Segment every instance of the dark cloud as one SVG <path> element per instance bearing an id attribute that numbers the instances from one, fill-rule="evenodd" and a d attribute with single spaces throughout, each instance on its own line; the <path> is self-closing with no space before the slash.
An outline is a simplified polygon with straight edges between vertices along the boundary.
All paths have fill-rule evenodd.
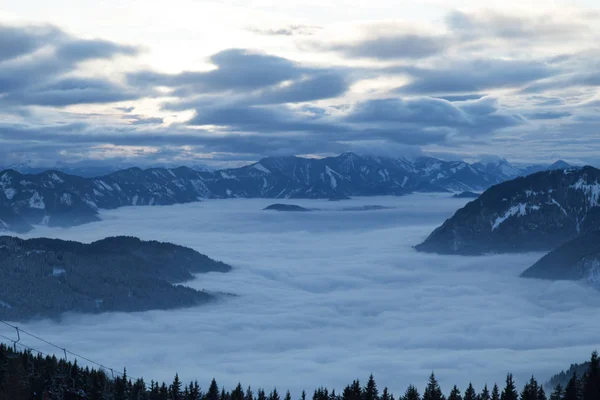
<path id="1" fill-rule="evenodd" d="M 537 120 L 545 120 L 560 119 L 568 117 L 574 114 L 570 112 L 566 111 L 542 111 L 533 113 L 525 114 L 528 119 Z"/>
<path id="2" fill-rule="evenodd" d="M 445 94 L 471 92 L 484 92 L 490 89 L 499 88 L 517 88 L 531 82 L 546 78 L 560 72 L 540 61 L 531 61 L 496 59 L 467 59 L 458 61 L 454 60 L 448 60 L 440 67 L 423 68 L 410 66 L 393 68 L 391 72 L 405 73 L 412 78 L 411 82 L 399 88 L 397 92 L 416 94 Z"/>
<path id="3" fill-rule="evenodd" d="M 322 49 L 338 52 L 348 57 L 355 58 L 368 58 L 386 60 L 419 59 L 441 54 L 447 48 L 450 43 L 450 38 L 442 36 L 420 35 L 418 34 L 407 33 L 395 35 L 374 37 L 353 43 L 333 44 L 329 46 L 317 45 Z"/>
<path id="4" fill-rule="evenodd" d="M 132 56 L 137 54 L 139 49 L 133 46 L 126 46 L 103 40 L 71 40 L 59 46 L 56 51 L 56 56 L 66 61 L 79 62 L 91 59 L 97 59 L 110 58 L 119 55 L 127 55 Z"/>
<path id="5" fill-rule="evenodd" d="M 131 106 L 129 107 L 115 107 L 116 110 L 121 111 L 127 113 L 129 113 L 135 110 L 135 107 Z"/>
<path id="6" fill-rule="evenodd" d="M 485 94 L 467 94 L 459 95 L 461 94 L 457 95 L 439 96 L 438 98 L 452 102 L 458 102 L 462 101 L 475 100 L 485 97 Z"/>
<path id="7" fill-rule="evenodd" d="M 284 58 L 238 49 L 229 49 L 213 55 L 209 60 L 218 68 L 204 72 L 184 72 L 177 74 L 163 74 L 151 71 L 142 71 L 134 73 L 128 75 L 128 81 L 133 85 L 174 87 L 176 96 L 186 96 L 227 91 L 252 91 L 278 84 L 285 81 L 298 79 L 314 70 L 300 66 L 293 62 Z"/>
<path id="8" fill-rule="evenodd" d="M 118 55 L 136 55 L 137 48 L 100 40 L 81 40 L 67 35 L 55 27 L 47 26 L 35 26 L 19 27 L 0 25 L 0 34 L 7 34 L 7 37 L 1 36 L 0 45 L 7 41 L 8 45 L 0 47 L 0 61 L 4 59 L 0 64 L 0 102 L 4 105 L 31 105 L 62 106 L 86 103 L 103 103 L 138 98 L 134 91 L 108 81 L 96 78 L 80 78 L 66 77 L 76 71 L 80 62 L 91 60 L 110 59 Z M 47 51 L 37 52 L 42 47 Z"/>
<path id="9" fill-rule="evenodd" d="M 24 88 L 18 91 L 14 91 L 7 94 L 2 100 L 7 103 L 27 105 L 55 106 L 58 107 L 77 104 L 104 103 L 108 103 L 135 99 L 140 97 L 140 94 L 120 85 L 108 81 L 91 78 L 66 78 L 40 85 L 35 85 Z"/>
<path id="10" fill-rule="evenodd" d="M 63 35 L 59 30 L 51 26 L 26 26 L 22 27 L 10 26 L 0 24 L 0 62 L 4 61 L 30 53 L 45 45 L 48 41 L 52 41 L 62 37 Z"/>
<path id="11" fill-rule="evenodd" d="M 328 71 L 330 72 L 316 73 L 304 79 L 298 80 L 293 82 L 289 85 L 270 89 L 256 96 L 257 103 L 262 104 L 271 104 L 292 103 L 305 102 L 336 97 L 345 93 L 349 85 L 349 78 L 340 72 Z"/>
<path id="12" fill-rule="evenodd" d="M 425 97 L 416 99 L 406 100 L 393 98 L 367 101 L 358 104 L 346 120 L 355 123 L 371 123 L 384 124 L 388 123 L 401 124 L 412 124 L 418 129 L 425 129 L 433 127 L 440 127 L 455 131 L 458 135 L 480 135 L 487 134 L 500 129 L 520 125 L 526 122 L 523 117 L 503 112 L 499 109 L 496 99 L 485 98 L 474 101 L 467 101 L 456 104 L 445 100 Z"/>
<path id="13" fill-rule="evenodd" d="M 228 108 L 234 106 L 239 107 L 244 106 L 248 107 L 292 103 L 300 103 L 338 97 L 347 91 L 352 80 L 344 71 L 328 70 L 330 71 L 315 71 L 311 74 L 304 76 L 285 85 L 275 85 L 259 90 L 239 94 L 223 95 L 218 93 L 210 96 L 200 96 L 190 99 L 184 99 L 165 103 L 162 107 L 166 110 L 177 111 L 192 109 L 204 110 L 214 108 L 215 104 L 226 103 Z"/>

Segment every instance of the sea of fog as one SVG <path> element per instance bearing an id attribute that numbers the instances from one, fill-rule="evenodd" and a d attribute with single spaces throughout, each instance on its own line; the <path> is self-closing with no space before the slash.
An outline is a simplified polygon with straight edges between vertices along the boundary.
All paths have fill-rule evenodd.
<path id="1" fill-rule="evenodd" d="M 228 274 L 211 273 L 198 276 L 189 286 L 210 291 L 236 293 L 237 297 L 223 296 L 216 304 L 180 310 L 92 315 L 68 315 L 59 323 L 47 320 L 24 324 L 24 328 L 84 356 L 118 369 L 126 365 L 129 375 L 170 381 L 177 371 L 183 380 L 198 379 L 204 389 L 212 377 L 230 389 L 239 381 L 245 386 L 290 389 L 296 399 L 303 387 L 309 391 L 321 385 L 340 390 L 355 377 L 364 382 L 372 372 L 381 388 L 386 385 L 398 395 L 412 382 L 423 388 L 430 373 L 434 370 L 446 392 L 454 382 L 464 389 L 471 380 L 479 391 L 484 382 L 501 384 L 507 372 L 512 371 L 520 385 L 534 373 L 541 381 L 575 362 L 585 361 L 598 345 L 600 293 L 576 283 L 526 280 L 517 276 L 540 257 L 540 253 L 473 257 L 420 254 L 412 248 L 467 201 L 444 195 L 421 194 L 402 197 L 370 197 L 338 202 L 319 200 L 287 200 L 283 202 L 321 210 L 312 212 L 261 211 L 274 200 L 256 199 L 212 200 L 194 204 L 159 207 L 129 207 L 102 212 L 103 221 L 69 229 L 37 228 L 28 237 L 46 236 L 87 242 L 113 235 L 130 235 L 185 245 L 234 266 Z M 339 211 L 343 208 L 377 204 L 391 209 L 368 211 Z M 25 338 L 23 342 L 41 350 L 51 350 L 42 343 Z M 11 334 L 1 327 L 0 334 Z"/>

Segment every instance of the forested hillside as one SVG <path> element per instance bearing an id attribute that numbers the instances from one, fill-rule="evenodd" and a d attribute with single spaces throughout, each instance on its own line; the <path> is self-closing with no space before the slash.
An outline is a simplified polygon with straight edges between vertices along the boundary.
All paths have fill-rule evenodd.
<path id="1" fill-rule="evenodd" d="M 142 378 L 131 379 L 126 371 L 122 373 L 79 367 L 77 363 L 58 359 L 54 356 L 35 355 L 28 351 L 17 351 L 0 344 L 0 400 L 56 399 L 73 400 L 225 400 L 303 400 L 310 397 L 314 400 L 470 400 L 600 400 L 600 365 L 597 353 L 593 352 L 587 372 L 580 379 L 573 375 L 564 389 L 558 385 L 548 396 L 533 376 L 520 391 L 516 388 L 512 375 L 508 374 L 500 386 L 494 384 L 477 390 L 470 384 L 463 392 L 455 385 L 446 396 L 442 391 L 433 372 L 423 391 L 412 385 L 396 397 L 387 387 L 381 390 L 371 374 L 364 386 L 356 379 L 340 392 L 324 387 L 317 388 L 310 394 L 304 392 L 292 395 L 289 391 L 283 392 L 282 388 L 277 389 L 277 383 L 273 381 L 273 387 L 268 389 L 247 387 L 238 384 L 234 389 L 219 387 L 215 379 L 204 389 L 197 381 L 182 383 L 177 374 L 171 383 L 147 381 Z"/>
<path id="2" fill-rule="evenodd" d="M 56 317 L 65 312 L 94 313 L 109 311 L 142 311 L 154 309 L 168 309 L 195 305 L 211 300 L 214 295 L 175 284 L 191 279 L 194 273 L 229 271 L 231 267 L 188 248 L 168 243 L 145 241 L 132 237 L 111 237 L 88 244 L 76 242 L 42 238 L 25 240 L 8 236 L 0 236 L 0 314 L 0 318 L 14 321 L 40 317 Z"/>

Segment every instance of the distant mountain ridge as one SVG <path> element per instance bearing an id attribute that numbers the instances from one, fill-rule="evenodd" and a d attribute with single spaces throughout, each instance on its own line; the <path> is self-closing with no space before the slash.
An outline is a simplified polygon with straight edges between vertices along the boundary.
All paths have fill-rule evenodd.
<path id="1" fill-rule="evenodd" d="M 507 173 L 517 173 L 522 170 L 504 165 L 494 168 L 482 163 L 471 164 L 461 161 L 446 161 L 425 157 L 414 160 L 369 156 L 359 156 L 353 153 L 345 153 L 339 156 L 317 159 L 294 157 L 271 157 L 243 167 L 213 171 L 207 170 L 199 171 L 187 167 L 139 169 L 135 167 L 92 178 L 70 175 L 60 171 L 47 171 L 37 174 L 23 174 L 14 170 L 0 171 L 0 229 L 24 232 L 32 229 L 32 225 L 70 226 L 99 220 L 98 210 L 141 205 L 167 205 L 193 202 L 209 198 L 325 198 L 336 199 L 350 196 L 403 195 L 415 192 L 480 191 L 507 179 Z"/>
<path id="2" fill-rule="evenodd" d="M 463 207 L 430 234 L 424 242 L 416 246 L 416 250 L 446 254 L 475 254 L 551 250 L 562 244 L 579 236 L 597 230 L 600 223 L 600 170 L 593 167 L 584 167 L 579 169 L 568 169 L 539 172 L 531 175 L 504 182 L 488 189 L 477 198 Z"/>

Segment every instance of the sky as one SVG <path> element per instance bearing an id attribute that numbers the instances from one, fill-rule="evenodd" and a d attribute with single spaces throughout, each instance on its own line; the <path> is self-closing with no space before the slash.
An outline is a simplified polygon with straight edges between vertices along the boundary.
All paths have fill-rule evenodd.
<path id="1" fill-rule="evenodd" d="M 472 257 L 418 253 L 412 248 L 468 200 L 451 198 L 449 194 L 419 194 L 410 196 L 355 198 L 342 203 L 323 200 L 293 200 L 293 204 L 323 210 L 304 213 L 288 213 L 261 211 L 273 201 L 268 199 L 209 200 L 199 203 L 161 207 L 158 219 L 156 207 L 128 207 L 102 211 L 102 221 L 66 229 L 39 227 L 27 237 L 54 237 L 87 242 L 113 235 L 130 235 L 188 246 L 233 266 L 232 272 L 201 274 L 187 285 L 195 288 L 234 294 L 238 297 L 224 296 L 216 303 L 180 310 L 64 316 L 60 323 L 44 320 L 19 325 L 24 329 L 70 351 L 120 371 L 126 366 L 129 376 L 171 381 L 176 371 L 185 382 L 197 378 L 204 391 L 213 377 L 230 391 L 240 381 L 244 387 L 290 390 L 296 400 L 304 388 L 310 397 L 314 388 L 324 385 L 339 392 L 356 377 L 364 384 L 372 372 L 381 390 L 386 385 L 398 397 L 412 382 L 422 393 L 430 373 L 434 371 L 447 395 L 454 383 L 464 391 L 470 381 L 479 392 L 485 383 L 502 385 L 507 372 L 513 372 L 520 390 L 533 373 L 540 382 L 578 362 L 584 362 L 599 345 L 597 311 L 600 306 L 599 292 L 578 282 L 523 279 L 518 275 L 541 257 L 542 253 L 491 255 Z M 57 351 L 30 337 L 23 335 L 21 343 L 43 351 Z M 382 205 L 390 208 L 376 211 L 339 211 L 363 205 Z M 0 334 L 14 338 L 14 331 L 0 327 Z"/>
<path id="2" fill-rule="evenodd" d="M 0 0 L 0 165 L 27 162 L 37 166 L 66 162 L 97 163 L 238 165 L 269 156 L 297 155 L 326 156 L 348 151 L 397 157 L 425 154 L 447 159 L 473 160 L 497 155 L 518 163 L 549 162 L 561 158 L 574 163 L 598 164 L 600 113 L 600 7 L 595 0 L 563 1 L 519 0 L 490 1 L 454 0 L 328 0 L 184 0 L 162 1 Z"/>

